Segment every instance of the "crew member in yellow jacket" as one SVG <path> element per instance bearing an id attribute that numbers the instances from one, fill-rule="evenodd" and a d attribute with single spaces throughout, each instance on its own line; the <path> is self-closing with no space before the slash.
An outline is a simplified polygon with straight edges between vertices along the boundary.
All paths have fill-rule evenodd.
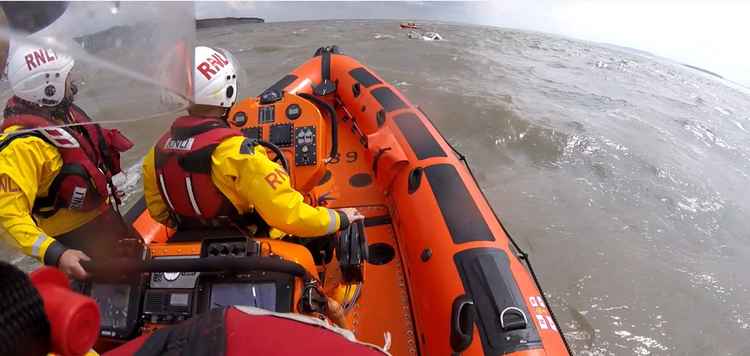
<path id="1" fill-rule="evenodd" d="M 229 53 L 206 47 L 195 47 L 194 97 L 187 116 L 180 117 L 147 155 L 143 162 L 145 199 L 151 216 L 161 223 L 180 228 L 221 224 L 222 219 L 236 220 L 247 213 L 257 212 L 275 231 L 302 237 L 323 236 L 345 228 L 352 222 L 364 217 L 354 208 L 334 210 L 323 207 L 313 207 L 304 202 L 302 195 L 291 187 L 289 176 L 279 165 L 269 159 L 264 148 L 244 137 L 240 131 L 229 128 L 225 120 L 229 109 L 236 102 L 237 93 L 236 62 Z M 279 232 L 270 237 L 282 237 Z"/>
<path id="2" fill-rule="evenodd" d="M 8 76 L 14 96 L 6 104 L 0 137 L 0 225 L 4 239 L 47 265 L 57 266 L 65 273 L 79 279 L 87 277 L 79 261 L 111 252 L 117 238 L 130 237 L 131 232 L 109 202 L 111 192 L 117 203 L 117 191 L 111 181 L 112 176 L 120 172 L 119 153 L 130 148 L 132 144 L 116 130 L 109 130 L 93 124 L 85 112 L 72 102 L 76 91 L 68 76 L 75 63 L 72 58 L 48 48 L 20 45 L 12 50 L 8 64 Z M 71 123 L 84 124 L 70 127 L 59 127 Z"/>

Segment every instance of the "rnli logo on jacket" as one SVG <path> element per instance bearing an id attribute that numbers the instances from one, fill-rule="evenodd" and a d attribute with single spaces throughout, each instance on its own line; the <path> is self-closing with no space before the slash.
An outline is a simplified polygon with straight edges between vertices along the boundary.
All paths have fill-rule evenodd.
<path id="1" fill-rule="evenodd" d="M 71 197 L 69 208 L 72 209 L 82 209 L 83 207 L 87 192 L 87 188 L 81 187 L 75 187 Z"/>
<path id="2" fill-rule="evenodd" d="M 31 71 L 40 65 L 53 62 L 57 60 L 57 57 L 55 53 L 52 49 L 39 49 L 24 55 L 25 62 L 27 66 L 28 71 Z"/>
<path id="3" fill-rule="evenodd" d="M 212 55 L 199 64 L 198 64 L 196 68 L 207 80 L 211 80 L 213 77 L 215 75 L 229 63 L 228 58 L 217 52 Z"/>
<path id="4" fill-rule="evenodd" d="M 191 150 L 194 142 L 194 138 L 190 138 L 186 140 L 175 140 L 171 138 L 166 141 L 164 148 L 168 150 L 178 150 L 187 151 Z"/>
<path id="5" fill-rule="evenodd" d="M 271 188 L 275 190 L 278 184 L 281 184 L 287 181 L 289 177 L 288 173 L 281 169 L 277 169 L 272 172 L 266 175 L 264 178 Z"/>

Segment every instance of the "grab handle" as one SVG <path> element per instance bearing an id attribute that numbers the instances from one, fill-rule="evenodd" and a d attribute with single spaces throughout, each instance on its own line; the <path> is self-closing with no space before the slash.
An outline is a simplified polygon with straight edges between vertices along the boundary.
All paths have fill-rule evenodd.
<path id="1" fill-rule="evenodd" d="M 524 312 L 520 308 L 514 307 L 507 307 L 501 312 L 500 317 L 501 328 L 505 331 L 520 329 L 525 329 L 528 324 L 528 320 Z"/>
<path id="2" fill-rule="evenodd" d="M 450 341 L 452 349 L 455 353 L 459 353 L 465 350 L 471 345 L 473 337 L 474 323 L 476 315 L 476 311 L 474 301 L 466 295 L 461 295 L 455 299 L 452 306 L 451 319 L 451 326 Z"/>
<path id="3" fill-rule="evenodd" d="M 313 95 L 305 93 L 298 93 L 297 95 L 312 102 L 329 113 L 329 117 L 331 122 L 331 149 L 328 160 L 336 159 L 338 155 L 338 125 L 336 113 L 335 109 L 331 105 L 317 97 Z"/>

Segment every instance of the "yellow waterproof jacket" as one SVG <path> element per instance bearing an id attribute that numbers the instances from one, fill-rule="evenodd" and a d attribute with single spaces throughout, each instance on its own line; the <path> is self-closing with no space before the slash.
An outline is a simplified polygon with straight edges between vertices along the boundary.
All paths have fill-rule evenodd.
<path id="1" fill-rule="evenodd" d="M 49 218 L 36 217 L 32 218 L 32 208 L 36 198 L 46 196 L 51 185 L 63 165 L 63 161 L 56 147 L 37 137 L 31 136 L 14 139 L 0 151 L 0 226 L 4 240 L 19 248 L 26 254 L 36 258 L 47 265 L 55 265 L 66 248 L 53 237 L 72 231 L 91 221 L 107 208 L 106 202 L 101 208 L 86 212 L 64 209 L 60 209 Z M 7 134 L 18 130 L 19 126 L 13 126 L 6 129 L 0 136 L 0 141 L 6 138 Z"/>
<path id="2" fill-rule="evenodd" d="M 313 207 L 304 202 L 303 196 L 291 186 L 288 175 L 282 174 L 283 170 L 281 166 L 270 160 L 262 146 L 255 146 L 251 152 L 243 153 L 242 147 L 245 137 L 235 136 L 224 140 L 216 147 L 211 157 L 211 180 L 241 215 L 255 210 L 271 227 L 279 230 L 272 231 L 271 237 L 279 238 L 286 234 L 302 237 L 314 237 L 326 235 L 348 226 L 348 220 L 344 214 L 324 207 Z M 145 200 L 150 214 L 154 219 L 164 224 L 170 224 L 170 210 L 163 200 L 158 186 L 154 160 L 155 152 L 153 148 L 146 156 L 143 163 Z M 277 175 L 275 180 L 265 179 L 270 175 Z"/>

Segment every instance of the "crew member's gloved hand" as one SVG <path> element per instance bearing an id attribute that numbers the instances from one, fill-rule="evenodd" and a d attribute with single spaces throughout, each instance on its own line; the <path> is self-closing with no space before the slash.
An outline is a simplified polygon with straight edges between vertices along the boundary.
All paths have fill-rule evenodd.
<path id="1" fill-rule="evenodd" d="M 58 263 L 58 268 L 67 275 L 71 276 L 76 279 L 82 280 L 88 277 L 88 274 L 80 264 L 81 261 L 89 261 L 91 260 L 86 254 L 79 250 L 67 249 L 60 257 Z"/>
<path id="2" fill-rule="evenodd" d="M 349 223 L 352 223 L 356 221 L 363 220 L 364 220 L 364 217 L 357 209 L 353 208 L 343 208 L 341 209 L 337 209 L 341 212 L 345 214 L 348 219 Z"/>

